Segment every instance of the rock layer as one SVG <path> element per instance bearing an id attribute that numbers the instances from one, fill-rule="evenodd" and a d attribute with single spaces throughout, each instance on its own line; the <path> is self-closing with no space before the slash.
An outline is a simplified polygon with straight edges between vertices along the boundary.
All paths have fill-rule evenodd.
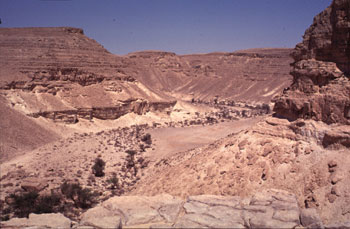
<path id="1" fill-rule="evenodd" d="M 150 111 L 164 111 L 175 104 L 175 100 L 160 93 L 155 93 L 127 73 L 122 69 L 130 66 L 130 62 L 125 58 L 119 57 L 110 53 L 95 41 L 85 36 L 81 29 L 66 27 L 59 28 L 0 28 L 0 66 L 2 70 L 0 74 L 0 92 L 14 108 L 34 117 L 40 116 L 70 123 L 74 123 L 80 118 L 116 119 L 123 115 L 132 112 L 140 114 Z"/>
<path id="2" fill-rule="evenodd" d="M 284 91 L 283 96 L 277 99 L 274 110 L 278 116 L 285 117 L 294 120 L 299 118 L 319 120 L 329 124 L 334 123 L 350 124 L 350 83 L 349 79 L 350 65 L 350 3 L 346 0 L 334 0 L 332 5 L 315 17 L 312 25 L 306 30 L 303 41 L 297 45 L 292 54 L 295 61 L 291 73 L 293 76 L 293 82 L 289 89 Z"/>
<path id="3" fill-rule="evenodd" d="M 260 192 L 249 198 L 242 199 L 236 196 L 224 196 L 206 195 L 190 196 L 185 200 L 166 194 L 151 197 L 141 196 L 132 196 L 114 197 L 93 208 L 90 209 L 83 214 L 79 223 L 75 223 L 74 228 L 85 228 L 90 226 L 100 228 L 171 228 L 293 228 L 302 225 L 300 221 L 301 211 L 294 195 L 285 191 L 272 189 Z M 16 218 L 1 223 L 4 228 L 14 226 L 33 226 L 60 227 L 70 225 L 66 223 L 67 219 L 57 214 L 52 216 L 31 214 L 28 220 Z M 303 219 L 305 223 L 304 226 L 315 224 L 322 226 L 316 213 L 311 215 L 303 213 Z M 58 217 L 62 218 L 61 224 L 55 224 L 53 220 L 50 224 L 44 222 L 48 219 L 55 219 Z M 41 217 L 41 222 L 32 219 Z"/>
<path id="4" fill-rule="evenodd" d="M 283 89 L 289 85 L 291 78 L 289 74 L 291 59 L 289 56 L 291 49 L 254 49 L 235 51 L 237 52 L 182 55 L 177 55 L 174 53 L 151 51 L 147 51 L 132 53 L 126 56 L 131 61 L 135 62 L 135 78 L 153 89 L 160 91 L 165 91 L 169 94 L 178 98 L 189 100 L 193 99 L 207 102 L 215 100 L 222 101 L 263 102 L 268 103 L 272 97 L 278 95 Z"/>

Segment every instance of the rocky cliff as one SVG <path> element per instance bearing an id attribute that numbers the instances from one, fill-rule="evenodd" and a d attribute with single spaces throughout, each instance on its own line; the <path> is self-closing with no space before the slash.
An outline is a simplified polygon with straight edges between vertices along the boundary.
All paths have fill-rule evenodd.
<path id="1" fill-rule="evenodd" d="M 209 102 L 214 100 L 223 101 L 239 101 L 251 103 L 258 102 L 270 102 L 271 98 L 282 92 L 283 88 L 287 87 L 290 83 L 291 78 L 289 74 L 290 69 L 289 65 L 292 61 L 289 55 L 292 49 L 250 49 L 227 53 L 218 53 L 183 55 L 177 55 L 173 53 L 152 51 L 132 53 L 126 56 L 129 59 L 135 63 L 134 76 L 140 81 L 153 89 L 166 92 L 172 96 L 183 99 Z"/>
<path id="2" fill-rule="evenodd" d="M 336 0 L 325 10 L 315 17 L 312 25 L 306 30 L 303 41 L 297 45 L 292 54 L 295 62 L 292 64 L 293 68 L 291 72 L 293 76 L 293 82 L 289 89 L 284 91 L 283 96 L 277 99 L 274 110 L 279 116 L 288 118 L 292 120 L 299 118 L 319 120 L 329 124 L 336 123 L 350 124 L 350 83 L 349 79 L 350 63 L 350 2 L 346 0 Z"/>
<path id="3" fill-rule="evenodd" d="M 125 58 L 119 57 L 110 53 L 95 41 L 85 36 L 82 29 L 64 27 L 60 28 L 0 28 L 0 65 L 1 69 L 0 78 L 0 92 L 14 108 L 34 117 L 40 116 L 70 123 L 74 123 L 80 118 L 90 119 L 94 118 L 105 119 L 114 119 L 131 112 L 142 114 L 151 110 L 162 110 L 170 108 L 174 105 L 174 100 L 160 92 L 158 95 L 131 76 L 124 72 L 123 68 L 130 66 L 130 62 Z"/>
<path id="4" fill-rule="evenodd" d="M 240 101 L 252 103 L 267 103 L 285 87 L 289 84 L 289 57 L 290 49 L 262 49 L 244 50 L 232 53 L 217 53 L 179 56 L 173 53 L 149 51 L 134 53 L 122 57 L 111 54 L 95 41 L 85 36 L 82 29 L 66 27 L 59 28 L 0 28 L 0 68 L 0 92 L 14 108 L 34 117 L 42 116 L 57 121 L 74 122 L 80 118 L 89 118 L 114 119 L 130 112 L 141 114 L 151 110 L 169 109 L 173 106 L 176 99 L 190 100 L 211 102 L 215 101 L 224 102 Z"/>

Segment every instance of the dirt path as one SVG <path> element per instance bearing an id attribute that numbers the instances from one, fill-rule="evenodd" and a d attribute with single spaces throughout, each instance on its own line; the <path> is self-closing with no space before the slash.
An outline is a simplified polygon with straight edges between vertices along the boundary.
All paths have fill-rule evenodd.
<path id="1" fill-rule="evenodd" d="M 224 137 L 232 133 L 236 133 L 249 127 L 261 120 L 261 117 L 257 117 L 258 118 L 245 119 L 234 121 L 221 123 L 213 125 L 205 126 L 196 126 L 181 128 L 175 128 L 171 127 L 156 129 L 149 131 L 152 137 L 153 142 L 155 145 L 153 150 L 149 152 L 148 156 L 152 162 L 159 159 L 176 153 L 205 145 L 210 143 L 216 140 Z"/>

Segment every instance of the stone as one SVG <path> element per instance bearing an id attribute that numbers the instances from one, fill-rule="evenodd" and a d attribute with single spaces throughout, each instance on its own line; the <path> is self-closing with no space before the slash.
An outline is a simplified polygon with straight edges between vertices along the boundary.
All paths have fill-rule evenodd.
<path id="1" fill-rule="evenodd" d="M 100 228 L 121 228 L 122 226 L 122 221 L 120 216 L 115 214 L 112 212 L 100 206 L 98 206 L 90 209 L 83 213 L 81 217 L 80 225 L 85 226 L 92 226 Z"/>
<path id="2" fill-rule="evenodd" d="M 64 216 L 63 214 L 59 213 L 37 214 L 31 213 L 30 215 L 29 213 L 29 218 L 13 218 L 8 221 L 4 221 L 0 223 L 4 226 L 11 227 L 30 227 L 49 228 L 63 228 L 61 229 L 70 228 L 71 226 L 71 220 Z"/>
<path id="3" fill-rule="evenodd" d="M 63 214 L 59 213 L 39 214 L 35 214 L 31 213 L 33 214 L 29 214 L 29 218 L 28 220 L 30 225 L 37 226 L 47 227 L 52 228 L 67 228 L 71 227 L 71 220 L 64 216 Z"/>
<path id="4" fill-rule="evenodd" d="M 12 227 L 17 226 L 19 227 L 28 226 L 28 219 L 26 218 L 15 218 L 17 217 L 13 218 L 7 221 L 2 221 L 1 224 L 2 228 L 3 226 Z"/>
<path id="5" fill-rule="evenodd" d="M 123 225 L 127 226 L 131 225 L 135 225 L 161 223 L 173 223 L 184 202 L 180 199 L 166 194 L 162 194 L 164 195 L 159 195 L 150 197 L 134 196 L 128 196 L 114 197 L 102 203 L 102 207 L 108 210 L 121 217 Z"/>
<path id="6" fill-rule="evenodd" d="M 162 229 L 165 228 L 172 228 L 172 225 L 170 224 L 161 223 L 157 224 L 153 224 L 148 227 L 151 228 L 152 229 L 152 228 L 156 229 L 157 228 L 161 229 L 162 227 Z"/>
<path id="7" fill-rule="evenodd" d="M 271 219 L 267 219 L 263 216 L 262 215 L 260 216 L 254 217 L 250 219 L 249 224 L 250 224 L 250 228 L 294 228 L 298 226 L 299 225 L 293 222 L 287 222 Z"/>
<path id="8" fill-rule="evenodd" d="M 285 222 L 293 222 L 297 224 L 298 226 L 300 223 L 299 216 L 300 212 L 295 210 L 281 210 L 279 211 L 275 211 L 274 215 L 271 217 L 274 219 Z"/>
<path id="9" fill-rule="evenodd" d="M 315 208 L 306 208 L 306 209 L 302 209 L 301 212 L 300 217 L 301 225 L 308 228 L 323 228 L 323 224 Z"/>
<path id="10" fill-rule="evenodd" d="M 26 191 L 29 192 L 39 192 L 46 188 L 48 185 L 49 184 L 43 181 L 38 179 L 39 178 L 29 177 L 31 178 L 27 178 L 21 182 L 21 188 Z"/>
<path id="11" fill-rule="evenodd" d="M 323 227 L 326 229 L 349 229 L 350 227 L 350 221 L 346 221 L 348 222 L 344 222 L 338 223 L 328 224 Z"/>
<path id="12" fill-rule="evenodd" d="M 216 218 L 210 215 L 204 214 L 186 214 L 180 218 L 174 226 L 175 228 L 180 227 L 189 228 L 193 227 L 206 228 L 244 228 L 243 224 L 236 222 L 233 220 L 223 220 L 219 218 Z"/>

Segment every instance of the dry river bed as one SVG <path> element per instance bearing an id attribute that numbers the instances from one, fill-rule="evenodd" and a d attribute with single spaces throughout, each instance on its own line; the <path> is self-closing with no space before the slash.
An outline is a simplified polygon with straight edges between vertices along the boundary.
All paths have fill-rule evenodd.
<path id="1" fill-rule="evenodd" d="M 185 151 L 205 145 L 224 137 L 230 134 L 239 132 L 250 127 L 262 119 L 262 117 L 256 117 L 254 118 L 244 119 L 226 122 L 222 122 L 217 124 L 201 126 L 193 126 L 180 128 L 168 127 L 163 128 L 153 129 L 147 132 L 151 134 L 154 146 L 152 151 L 147 151 L 145 156 L 149 157 L 150 161 L 153 162 L 162 158 L 175 154 L 179 152 Z"/>

